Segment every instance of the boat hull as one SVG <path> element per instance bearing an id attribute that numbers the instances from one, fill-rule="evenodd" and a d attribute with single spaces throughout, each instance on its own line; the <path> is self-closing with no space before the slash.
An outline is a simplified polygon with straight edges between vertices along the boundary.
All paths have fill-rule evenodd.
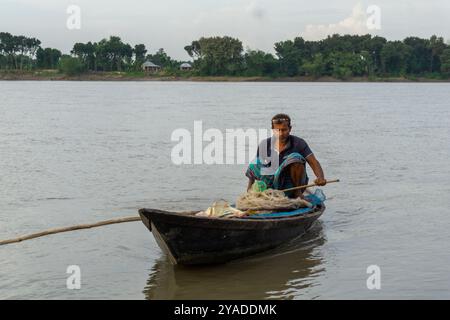
<path id="1" fill-rule="evenodd" d="M 170 261 L 174 264 L 192 265 L 197 264 L 211 264 L 222 263 L 272 249 L 301 236 L 306 233 L 325 210 L 325 205 L 320 205 L 315 211 L 298 216 L 274 219 L 244 219 L 240 218 L 232 219 L 211 218 L 195 216 L 192 212 L 179 213 L 150 209 L 140 209 L 139 213 L 143 222 L 153 234 L 158 244 L 164 252 L 168 254 Z"/>

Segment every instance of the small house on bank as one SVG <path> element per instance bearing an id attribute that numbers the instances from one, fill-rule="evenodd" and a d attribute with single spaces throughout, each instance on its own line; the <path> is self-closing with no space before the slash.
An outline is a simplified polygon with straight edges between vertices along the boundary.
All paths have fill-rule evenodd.
<path id="1" fill-rule="evenodd" d="M 180 66 L 180 70 L 185 71 L 193 70 L 191 69 L 193 68 L 191 64 L 187 63 L 182 63 Z"/>
<path id="2" fill-rule="evenodd" d="M 147 61 L 142 64 L 142 69 L 146 72 L 154 73 L 160 71 L 161 69 L 162 68 L 158 65 L 157 65 L 150 61 Z"/>

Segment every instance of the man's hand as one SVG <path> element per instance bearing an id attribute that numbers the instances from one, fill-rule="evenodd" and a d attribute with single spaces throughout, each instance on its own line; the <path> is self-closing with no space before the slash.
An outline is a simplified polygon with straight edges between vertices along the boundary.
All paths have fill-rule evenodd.
<path id="1" fill-rule="evenodd" d="M 319 162 L 315 157 L 314 154 L 310 154 L 310 155 L 306 157 L 306 160 L 313 170 L 315 176 L 317 177 L 314 181 L 315 184 L 319 186 L 325 186 L 327 182 L 324 176 L 323 170 Z"/>
<path id="2" fill-rule="evenodd" d="M 318 178 L 314 180 L 314 183 L 319 186 L 325 186 L 327 182 L 326 179 L 322 178 Z"/>

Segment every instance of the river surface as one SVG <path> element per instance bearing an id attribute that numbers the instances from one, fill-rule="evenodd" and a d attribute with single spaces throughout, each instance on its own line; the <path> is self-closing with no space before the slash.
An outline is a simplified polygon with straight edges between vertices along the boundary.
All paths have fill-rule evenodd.
<path id="1" fill-rule="evenodd" d="M 322 187 L 328 198 L 326 212 L 304 238 L 269 253 L 219 266 L 195 268 L 172 267 L 143 223 L 134 222 L 54 235 L 0 247 L 0 299 L 345 299 L 415 299 L 450 299 L 450 84 L 432 83 L 226 83 L 172 82 L 0 82 L 0 240 L 56 227 L 87 223 L 136 214 L 139 208 L 150 207 L 171 210 L 205 209 L 215 200 L 223 198 L 233 202 L 246 187 L 245 164 L 173 164 L 171 152 L 177 142 L 171 141 L 171 134 L 180 127 L 193 133 L 194 121 L 202 121 L 203 129 L 216 128 L 223 132 L 227 129 L 268 129 L 271 116 L 280 112 L 288 113 L 293 119 L 293 133 L 305 139 L 321 163 L 328 178 L 340 178 L 342 182 Z M 67 288 L 67 268 L 72 265 L 80 266 L 82 287 L 75 291 Z M 379 275 L 381 288 L 369 290 L 368 279 Z"/>

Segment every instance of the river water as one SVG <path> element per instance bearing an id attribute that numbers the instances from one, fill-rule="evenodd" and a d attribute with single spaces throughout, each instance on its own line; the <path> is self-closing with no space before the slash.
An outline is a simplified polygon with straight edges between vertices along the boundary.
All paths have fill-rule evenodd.
<path id="1" fill-rule="evenodd" d="M 0 299 L 219 299 L 363 299 L 450 298 L 450 160 L 450 85 L 434 83 L 229 83 L 171 82 L 43 82 L 0 82 L 0 240 L 51 228 L 133 215 L 143 206 L 172 210 L 205 209 L 215 200 L 223 198 L 233 202 L 246 187 L 245 164 L 209 165 L 205 164 L 177 165 L 171 161 L 171 151 L 176 143 L 170 140 L 172 132 L 181 127 L 193 132 L 195 120 L 203 121 L 203 129 L 268 128 L 270 116 L 280 112 L 288 113 L 293 119 L 293 134 L 303 137 L 307 141 L 322 165 L 328 178 L 340 178 L 342 182 L 324 187 L 327 198 L 327 210 L 308 235 L 299 241 L 269 253 L 219 266 L 195 268 L 172 267 L 149 232 L 140 221 L 54 235 L 0 247 Z M 79 266 L 81 273 L 81 289 L 71 291 L 66 285 L 69 265 Z M 380 289 L 368 290 L 367 279 L 380 274 Z M 374 266 L 380 273 L 368 274 L 369 266 Z"/>

